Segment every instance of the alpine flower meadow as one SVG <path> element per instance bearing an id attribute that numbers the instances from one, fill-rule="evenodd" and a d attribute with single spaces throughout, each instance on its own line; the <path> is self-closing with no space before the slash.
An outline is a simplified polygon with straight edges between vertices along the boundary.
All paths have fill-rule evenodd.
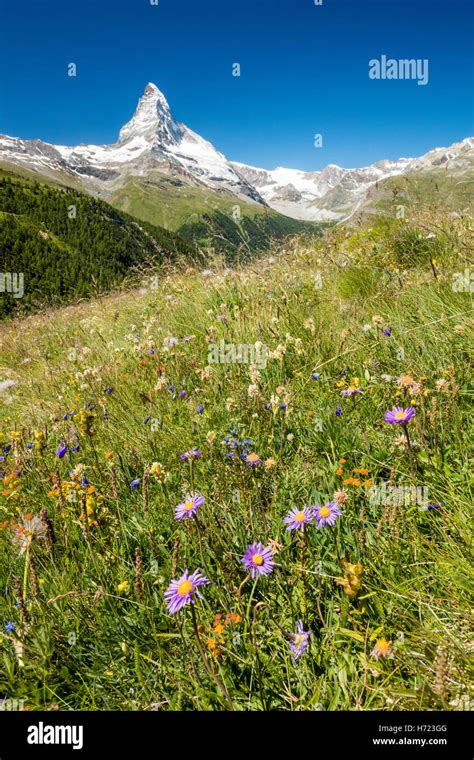
<path id="1" fill-rule="evenodd" d="M 317 232 L 273 243 L 270 251 L 253 252 L 240 237 L 238 256 L 214 256 L 207 276 L 200 256 L 150 262 L 150 275 L 138 267 L 138 289 L 119 288 L 110 295 L 0 323 L 0 620 L 0 692 L 23 699 L 27 710 L 200 711 L 322 711 L 465 710 L 472 606 L 465 587 L 470 567 L 470 368 L 467 360 L 472 318 L 471 292 L 452 290 L 454 281 L 463 283 L 473 234 L 466 215 L 439 215 L 410 207 L 409 177 L 404 174 L 390 190 L 390 215 L 383 218 L 384 179 L 371 200 L 377 212 L 353 225 L 324 223 Z M 34 185 L 24 202 L 38 204 L 39 240 L 52 247 L 56 238 Z M 211 224 L 230 225 L 224 193 L 221 207 L 199 223 L 206 247 L 213 248 Z M 189 204 L 183 234 L 193 219 L 192 199 L 178 183 L 172 190 Z M 82 229 L 82 202 L 75 193 L 64 202 L 78 204 L 74 230 Z M 407 218 L 396 219 L 394 193 L 399 186 Z M 270 210 L 251 224 L 262 229 L 275 221 Z M 161 178 L 147 188 L 147 199 L 164 190 Z M 436 277 L 426 253 L 431 245 L 436 253 Z M 242 203 L 241 233 L 250 224 Z"/>

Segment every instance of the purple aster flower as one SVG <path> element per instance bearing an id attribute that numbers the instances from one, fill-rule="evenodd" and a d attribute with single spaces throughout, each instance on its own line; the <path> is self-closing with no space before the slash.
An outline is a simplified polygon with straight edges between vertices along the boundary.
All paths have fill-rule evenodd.
<path id="1" fill-rule="evenodd" d="M 174 391 L 174 385 L 170 385 L 168 390 L 173 393 Z"/>
<path id="2" fill-rule="evenodd" d="M 406 409 L 401 408 L 403 407 L 396 406 L 393 410 L 387 411 L 384 415 L 384 419 L 387 423 L 391 424 L 395 423 L 400 424 L 405 424 L 409 422 L 415 415 L 415 408 L 412 406 Z"/>
<path id="3" fill-rule="evenodd" d="M 271 573 L 274 567 L 273 556 L 271 549 L 268 547 L 263 547 L 262 543 L 258 542 L 248 546 L 241 560 L 243 563 L 246 570 L 249 570 L 252 578 L 256 578 L 260 575 L 267 575 Z"/>
<path id="4" fill-rule="evenodd" d="M 181 460 L 184 461 L 188 462 L 191 460 L 196 459 L 200 459 L 201 457 L 201 453 L 199 449 L 195 448 L 192 449 L 192 450 L 182 453 L 179 455 Z"/>
<path id="5" fill-rule="evenodd" d="M 201 404 L 199 404 L 197 408 L 197 413 L 200 415 L 202 415 L 203 411 L 203 405 Z"/>
<path id="6" fill-rule="evenodd" d="M 80 449 L 80 445 L 78 444 L 71 450 L 75 453 L 77 453 Z"/>
<path id="7" fill-rule="evenodd" d="M 174 614 L 187 604 L 194 604 L 194 593 L 200 598 L 202 597 L 197 588 L 202 585 L 207 585 L 211 582 L 206 578 L 197 570 L 191 575 L 189 575 L 187 568 L 182 577 L 177 580 L 173 580 L 164 594 L 167 605 L 167 609 L 170 614 Z"/>
<path id="8" fill-rule="evenodd" d="M 186 518 L 192 518 L 197 511 L 197 509 L 205 503 L 205 498 L 202 496 L 197 496 L 188 497 L 184 502 L 178 505 L 175 509 L 175 519 L 181 521 Z"/>
<path id="9" fill-rule="evenodd" d="M 361 388 L 357 388 L 354 386 L 349 386 L 348 388 L 341 391 L 341 395 L 346 397 L 350 397 L 357 393 L 362 394 L 363 392 Z"/>
<path id="10" fill-rule="evenodd" d="M 319 379 L 320 375 L 320 373 L 313 372 L 312 374 L 311 372 L 311 377 L 314 381 L 315 380 Z"/>
<path id="11" fill-rule="evenodd" d="M 342 513 L 342 511 L 337 502 L 334 500 L 323 506 L 318 505 L 314 507 L 314 513 L 319 529 L 326 525 L 334 525 L 337 519 Z"/>
<path id="12" fill-rule="evenodd" d="M 182 390 L 181 392 L 180 390 L 179 396 L 181 399 L 185 398 L 186 394 L 186 390 Z"/>
<path id="13" fill-rule="evenodd" d="M 247 466 L 252 467 L 260 466 L 262 463 L 262 461 L 260 457 L 257 453 L 253 452 L 248 454 L 243 454 L 242 458 L 243 458 L 247 465 Z"/>
<path id="14" fill-rule="evenodd" d="M 141 481 L 140 477 L 135 479 L 131 481 L 133 482 L 130 483 L 130 487 L 133 489 L 137 488 L 139 485 Z"/>
<path id="15" fill-rule="evenodd" d="M 7 633 L 8 633 L 15 630 L 15 627 L 13 623 L 12 622 L 8 622 L 4 627 L 4 631 Z"/>
<path id="16" fill-rule="evenodd" d="M 297 632 L 289 634 L 289 646 L 295 660 L 297 659 L 307 651 L 309 644 L 309 639 L 312 634 L 311 630 L 304 631 L 303 623 L 301 620 L 297 622 Z"/>
<path id="17" fill-rule="evenodd" d="M 305 525 L 310 524 L 314 519 L 314 511 L 313 507 L 309 506 L 301 510 L 296 507 L 290 510 L 286 518 L 284 518 L 284 523 L 286 523 L 288 531 L 304 530 Z"/>
<path id="18" fill-rule="evenodd" d="M 110 386 L 105 389 L 105 393 L 110 394 L 113 392 L 113 388 L 114 387 Z"/>
<path id="19" fill-rule="evenodd" d="M 64 457 L 68 450 L 68 449 L 64 440 L 62 440 L 60 445 L 57 451 L 56 452 L 56 456 L 61 459 Z"/>
<path id="20" fill-rule="evenodd" d="M 286 403 L 282 403 L 280 406 L 281 411 L 282 410 L 285 410 L 287 408 L 287 404 Z"/>
<path id="21" fill-rule="evenodd" d="M 3 448 L 3 452 L 4 454 L 8 454 L 12 448 L 11 445 L 5 445 Z"/>
<path id="22" fill-rule="evenodd" d="M 342 410 L 340 405 L 337 405 L 336 410 L 336 416 L 340 417 L 341 415 L 342 417 Z"/>
<path id="23" fill-rule="evenodd" d="M 81 486 L 84 487 L 88 487 L 90 484 L 85 475 L 82 475 L 81 482 Z"/>
<path id="24" fill-rule="evenodd" d="M 386 337 L 390 337 L 392 331 L 390 327 L 388 327 L 383 330 L 383 335 Z"/>

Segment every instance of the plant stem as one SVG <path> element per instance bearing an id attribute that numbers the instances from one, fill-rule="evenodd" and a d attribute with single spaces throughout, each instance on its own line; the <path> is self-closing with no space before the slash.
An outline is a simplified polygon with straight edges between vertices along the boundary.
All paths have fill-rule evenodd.
<path id="1" fill-rule="evenodd" d="M 213 671 L 210 665 L 205 651 L 200 638 L 194 604 L 191 604 L 192 615 L 194 631 L 199 651 L 205 667 L 208 674 L 224 695 L 231 711 L 235 709 L 227 689 L 225 685 Z"/>

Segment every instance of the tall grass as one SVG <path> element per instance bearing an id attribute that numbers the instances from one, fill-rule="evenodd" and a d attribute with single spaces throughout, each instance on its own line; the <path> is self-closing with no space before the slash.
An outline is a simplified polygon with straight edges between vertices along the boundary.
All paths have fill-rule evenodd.
<path id="1" fill-rule="evenodd" d="M 30 709 L 235 710 L 459 709 L 468 706 L 469 617 L 472 467 L 469 429 L 471 294 L 452 290 L 452 274 L 464 271 L 471 230 L 464 219 L 423 219 L 437 234 L 435 275 L 425 256 L 403 258 L 405 270 L 398 267 L 403 229 L 381 221 L 369 229 L 337 229 L 317 243 L 296 238 L 238 271 L 228 271 L 216 264 L 209 276 L 192 269 L 150 279 L 150 287 L 1 326 L 1 372 L 17 384 L 2 394 L 1 441 L 6 450 L 0 512 L 0 622 L 9 628 L 0 639 L 0 695 L 24 700 Z M 348 495 L 335 528 L 310 527 L 304 534 L 287 532 L 283 519 L 291 507 L 327 503 L 341 489 Z M 200 569 L 211 581 L 195 604 L 195 622 L 189 605 L 173 617 L 166 610 L 162 592 L 186 569 Z M 224 340 L 226 344 L 265 344 L 269 363 L 258 371 L 243 363 L 208 364 L 209 345 Z M 274 548 L 275 571 L 253 583 L 240 562 L 248 544 L 259 541 Z M 420 504 L 375 504 L 370 487 L 426 487 L 431 510 Z M 384 423 L 385 410 L 414 403 L 417 411 L 410 428 L 411 454 L 401 427 Z M 197 520 L 175 521 L 174 508 L 190 491 L 206 497 Z M 295 662 L 287 642 L 299 619 L 312 634 L 308 651 Z M 251 441 L 246 450 L 257 452 L 263 464 L 254 468 L 230 456 L 225 438 Z M 33 537 L 19 528 L 45 509 L 55 533 L 52 547 L 39 529 Z M 344 591 L 345 562 L 362 564 L 361 585 L 352 596 Z M 376 659 L 370 654 L 380 637 L 392 642 L 393 657 Z M 203 453 L 191 467 L 178 456 L 195 446 Z M 363 392 L 347 398 L 340 394 L 356 377 Z M 147 474 L 154 461 L 161 464 L 164 475 Z M 55 454 L 63 439 L 69 450 L 62 460 Z M 88 485 L 81 484 L 81 463 Z"/>

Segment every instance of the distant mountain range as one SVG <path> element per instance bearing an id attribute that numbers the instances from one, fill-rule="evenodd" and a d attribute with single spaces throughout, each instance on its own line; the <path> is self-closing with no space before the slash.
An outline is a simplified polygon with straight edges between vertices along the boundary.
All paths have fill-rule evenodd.
<path id="1" fill-rule="evenodd" d="M 474 162 L 474 138 L 470 137 L 447 148 L 437 148 L 418 158 L 401 158 L 397 161 L 382 160 L 363 168 L 347 169 L 331 164 L 318 172 L 305 172 L 292 169 L 279 168 L 269 171 L 241 164 L 234 164 L 242 175 L 251 183 L 270 206 L 281 213 L 300 219 L 316 221 L 338 221 L 353 215 L 370 196 L 370 190 L 389 178 L 402 175 L 420 174 L 441 169 L 453 176 L 473 176 Z"/>
<path id="2" fill-rule="evenodd" d="M 472 177 L 474 165 L 474 138 L 470 137 L 447 148 L 437 148 L 418 158 L 402 158 L 397 161 L 382 160 L 360 169 L 346 169 L 332 164 L 317 173 L 281 168 L 272 171 L 230 161 L 210 143 L 174 118 L 166 98 L 154 84 L 149 83 L 139 101 L 133 117 L 120 131 L 117 142 L 111 145 L 82 145 L 71 147 L 50 144 L 42 141 L 0 136 L 0 167 L 21 169 L 47 180 L 70 186 L 101 198 L 142 219 L 175 230 L 213 214 L 226 214 L 238 222 L 240 217 L 252 217 L 270 209 L 288 217 L 309 222 L 336 221 L 348 218 L 365 205 L 379 184 L 392 177 L 435 172 L 437 176 L 463 179 Z"/>

